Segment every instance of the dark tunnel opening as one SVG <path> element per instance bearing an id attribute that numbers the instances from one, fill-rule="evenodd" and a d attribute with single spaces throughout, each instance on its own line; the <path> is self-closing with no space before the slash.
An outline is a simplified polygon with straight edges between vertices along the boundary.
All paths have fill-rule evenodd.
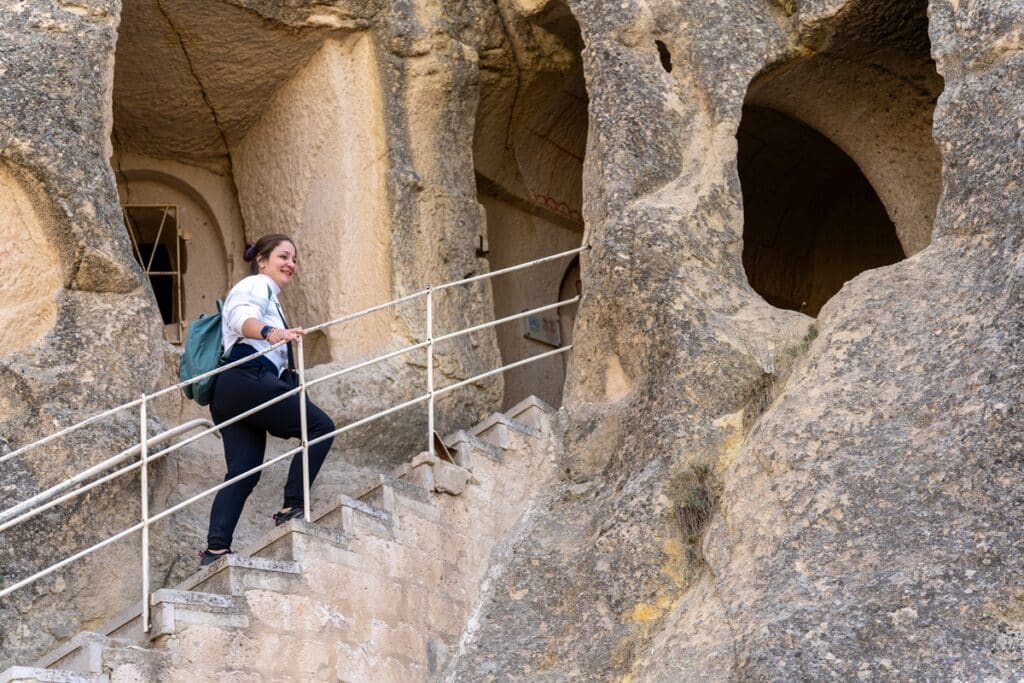
<path id="1" fill-rule="evenodd" d="M 854 161 L 830 140 L 813 129 L 772 109 L 747 105 L 737 136 L 739 144 L 738 162 L 744 202 L 744 268 L 752 287 L 772 305 L 817 316 L 822 306 L 849 280 L 866 270 L 896 263 L 905 256 L 894 226 L 876 192 Z"/>

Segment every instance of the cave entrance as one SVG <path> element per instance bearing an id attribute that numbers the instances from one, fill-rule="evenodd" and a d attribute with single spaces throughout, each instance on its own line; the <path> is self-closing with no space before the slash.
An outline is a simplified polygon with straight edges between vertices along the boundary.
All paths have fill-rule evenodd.
<path id="1" fill-rule="evenodd" d="M 747 105 L 739 131 L 739 172 L 744 198 L 744 267 L 752 287 L 772 305 L 815 316 L 843 284 L 865 270 L 889 265 L 905 258 L 895 227 L 879 197 L 857 165 L 831 141 L 808 126 L 771 109 Z"/>
<path id="2" fill-rule="evenodd" d="M 933 114 L 944 85 L 929 52 L 927 0 L 860 3 L 839 21 L 825 49 L 776 66 L 753 81 L 748 91 L 739 132 L 739 170 L 744 202 L 744 264 L 750 283 L 769 303 L 814 315 L 850 279 L 866 269 L 887 265 L 918 253 L 930 244 L 941 185 L 941 158 L 932 134 Z"/>
<path id="3" fill-rule="evenodd" d="M 552 2 L 540 13 L 510 17 L 512 24 L 502 49 L 481 55 L 480 99 L 474 141 L 474 159 L 479 202 L 486 213 L 485 232 L 480 241 L 492 271 L 580 246 L 583 237 L 582 176 L 588 126 L 588 101 L 581 60 L 583 41 L 578 25 L 565 2 Z M 577 292 L 578 268 L 571 257 L 496 278 L 492 281 L 495 315 L 499 318 L 559 301 L 563 292 Z M 570 343 L 575 312 L 559 309 L 497 327 L 496 334 L 503 362 L 507 364 Z M 505 408 L 532 394 L 556 406 L 560 404 L 567 360 L 556 356 L 505 372 Z M 572 287 L 562 286 L 571 277 Z"/>
<path id="4" fill-rule="evenodd" d="M 302 255 L 331 254 L 332 258 L 303 258 L 299 277 L 282 297 L 292 319 L 309 325 L 380 303 L 381 292 L 391 292 L 390 230 L 385 179 L 389 162 L 385 144 L 383 92 L 371 33 L 340 31 L 321 23 L 297 28 L 224 0 L 135 0 L 123 4 L 115 57 L 113 95 L 112 161 L 122 205 L 173 204 L 179 207 L 178 227 L 190 260 L 189 272 L 181 275 L 184 321 L 215 310 L 215 301 L 250 270 L 242 256 L 246 244 L 268 233 L 285 231 L 295 239 Z M 307 366 L 361 358 L 378 351 L 391 340 L 390 312 L 382 312 L 343 329 L 339 326 L 307 336 Z"/>

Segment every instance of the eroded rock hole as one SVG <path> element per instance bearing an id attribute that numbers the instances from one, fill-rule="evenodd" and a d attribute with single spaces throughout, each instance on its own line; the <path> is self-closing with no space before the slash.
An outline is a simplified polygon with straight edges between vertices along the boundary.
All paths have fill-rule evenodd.
<path id="1" fill-rule="evenodd" d="M 665 43 L 660 40 L 656 40 L 655 43 L 659 56 L 660 61 L 663 68 L 666 72 L 671 73 L 673 68 L 671 58 L 671 54 Z"/>
<path id="2" fill-rule="evenodd" d="M 752 286 L 771 304 L 816 316 L 822 305 L 838 291 L 844 283 L 865 270 L 895 263 L 905 256 L 894 228 L 880 199 L 857 165 L 833 143 L 812 129 L 778 112 L 758 107 L 746 107 L 739 132 L 739 169 L 744 198 L 744 267 Z"/>
<path id="3" fill-rule="evenodd" d="M 588 102 L 580 56 L 583 45 L 579 27 L 565 3 L 553 2 L 540 14 L 516 17 L 519 27 L 506 35 L 504 50 L 481 54 L 481 90 L 474 144 L 474 159 L 479 199 L 486 216 L 482 249 L 494 270 L 577 247 L 583 238 L 582 173 L 588 126 Z M 492 288 L 497 318 L 574 297 L 581 287 L 577 266 L 571 257 L 493 279 Z M 557 309 L 498 327 L 497 337 L 504 364 L 510 363 L 570 343 L 575 312 L 571 309 Z M 532 393 L 555 405 L 560 405 L 566 360 L 554 356 L 505 373 L 505 406 L 510 406 Z M 517 63 L 517 55 L 533 54 L 539 58 Z"/>

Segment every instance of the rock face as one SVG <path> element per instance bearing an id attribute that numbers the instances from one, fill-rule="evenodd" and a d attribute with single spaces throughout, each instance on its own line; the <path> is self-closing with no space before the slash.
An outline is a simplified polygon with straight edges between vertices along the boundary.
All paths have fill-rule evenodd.
<path id="1" fill-rule="evenodd" d="M 0 453 L 108 407 L 135 398 L 159 377 L 162 345 L 150 295 L 138 268 L 134 267 L 120 217 L 109 159 L 109 104 L 119 2 L 89 2 L 69 7 L 57 2 L 6 3 L 0 11 L 0 83 L 0 204 L 3 217 L 3 261 L 5 328 L 23 329 L 15 343 L 6 343 L 0 361 L 4 390 L 0 403 Z M 77 624 L 76 597 L 83 612 L 100 613 L 131 587 L 132 570 L 97 583 L 87 577 L 101 567 L 86 563 L 81 574 L 30 587 L 0 604 L 3 658 L 18 652 L 32 652 L 70 636 Z M 105 499 L 53 512 L 44 524 L 31 523 L 2 534 L 2 574 L 5 583 L 52 563 L 56 554 L 67 552 L 111 533 L 94 525 L 100 517 L 117 531 L 135 506 L 124 502 L 125 487 L 116 487 Z M 128 413 L 125 419 L 108 423 L 1 465 L 5 507 L 97 461 L 96 443 L 119 450 L 133 437 L 139 418 Z M 23 616 L 30 610 L 40 618 L 31 624 Z M 17 321 L 8 320 L 7 311 L 16 311 Z"/>
<path id="2" fill-rule="evenodd" d="M 566 479 L 494 576 L 481 627 L 468 639 L 450 679 L 486 670 L 496 678 L 694 680 L 973 678 L 1011 679 L 1024 669 L 1022 583 L 1021 417 L 1015 387 L 1021 382 L 1021 73 L 1020 4 L 932 2 L 926 17 L 932 51 L 946 84 L 934 116 L 944 181 L 929 247 L 916 227 L 900 233 L 913 258 L 857 277 L 827 304 L 816 321 L 770 309 L 750 291 L 738 262 L 739 202 L 733 135 L 750 85 L 803 69 L 814 59 L 900 78 L 909 89 L 920 73 L 924 2 L 602 3 L 572 2 L 584 34 L 591 126 L 585 183 L 590 255 L 583 259 L 584 298 L 577 323 L 574 363 L 567 390 Z M 695 533 L 693 487 L 720 502 Z M 846 90 L 840 107 L 871 113 L 877 105 Z M 659 65 L 656 37 L 671 51 L 672 73 Z M 874 129 L 877 155 L 885 152 L 886 132 Z M 696 481 L 704 465 L 720 483 Z M 513 605 L 504 597 L 515 590 L 528 596 Z M 920 165 L 904 181 L 924 176 Z"/>
<path id="3" fill-rule="evenodd" d="M 451 680 L 527 678 L 661 680 L 1012 678 L 1024 669 L 1024 513 L 1020 396 L 1024 278 L 1022 5 L 1012 0 L 744 0 L 733 2 L 654 0 L 518 0 L 396 3 L 157 0 L 37 1 L 0 7 L 0 214 L 8 242 L 21 224 L 39 249 L 1 249 L 0 275 L 10 284 L 29 260 L 34 286 L 2 284 L 0 292 L 32 292 L 29 330 L 1 354 L 0 436 L 3 449 L 151 389 L 171 376 L 175 361 L 120 222 L 117 188 L 183 167 L 217 188 L 223 245 L 235 244 L 289 221 L 314 256 L 289 305 L 311 318 L 385 299 L 483 270 L 487 231 L 519 257 L 578 243 L 581 222 L 590 248 L 580 259 L 582 289 L 563 404 L 563 443 L 555 482 L 493 558 L 480 600 L 444 675 Z M 877 195 L 906 260 L 856 276 L 824 304 L 817 318 L 770 306 L 743 254 L 751 168 L 764 194 L 807 192 L 784 167 L 736 150 L 742 120 L 755 141 L 785 117 L 827 138 Z M 136 591 L 135 569 L 106 582 L 111 564 L 99 559 L 0 603 L 0 664 L 33 655 L 105 616 L 117 594 Z M 9 580 L 100 534 L 92 520 L 128 521 L 127 486 L 59 516 L 66 540 L 44 524 L 5 534 L 3 576 Z M 4 494 L 33 492 L 102 457 L 96 440 L 121 448 L 135 437 L 137 415 L 0 470 Z M 423 377 L 422 355 L 366 372 L 314 395 L 340 422 L 376 411 Z M 419 305 L 390 312 L 347 347 L 344 333 L 318 338 L 316 375 L 419 339 L 425 320 Z M 362 433 L 335 454 L 368 470 L 407 457 L 425 427 L 420 413 Z M 494 364 L 522 335 L 484 332 L 439 351 L 439 374 L 455 382 Z M 438 304 L 436 329 L 454 329 L 521 305 L 497 286 L 452 292 Z M 156 494 L 162 503 L 220 473 L 201 452 L 161 473 Z M 180 544 L 201 534 L 202 514 L 176 519 L 156 563 L 169 578 L 180 574 Z M 503 387 L 484 383 L 442 406 L 451 425 L 498 404 Z M 793 292 L 784 249 L 761 261 L 769 280 Z M 155 410 L 165 424 L 193 415 L 167 402 Z M 329 253 L 347 247 L 351 272 L 335 273 Z M 346 125 L 359 125 L 357 149 L 337 143 Z M 326 475 L 332 487 L 360 474 L 340 469 Z M 805 170 L 815 163 L 795 144 L 788 151 Z M 811 202 L 803 215 L 833 210 Z M 353 181 L 334 193 L 334 176 Z"/>
<path id="4" fill-rule="evenodd" d="M 26 329 L 0 353 L 0 370 L 8 389 L 0 399 L 0 454 L 176 380 L 177 354 L 162 338 L 161 317 L 134 255 L 118 204 L 150 204 L 164 186 L 174 192 L 162 200 L 204 215 L 197 228 L 221 231 L 185 246 L 224 249 L 230 281 L 244 275 L 240 247 L 269 229 L 294 231 L 306 258 L 305 283 L 290 290 L 285 304 L 305 326 L 436 284 L 481 272 L 488 265 L 476 255 L 481 215 L 472 184 L 473 97 L 450 97 L 451 92 L 472 92 L 472 54 L 450 39 L 434 45 L 441 17 L 417 16 L 413 8 L 354 2 L 295 8 L 292 3 L 92 0 L 73 2 L 6 2 L 0 10 L 0 212 L 4 240 L 17 242 L 0 250 L 4 322 L 16 314 Z M 79 630 L 100 623 L 140 593 L 137 534 L 0 603 L 0 665 L 32 658 Z M 130 478 L 2 534 L 4 550 L 0 579 L 6 585 L 139 521 L 139 480 Z M 0 465 L 6 508 L 131 445 L 138 436 L 138 412 L 128 410 L 116 419 Z M 321 482 L 323 491 L 337 493 L 423 449 L 426 435 L 426 412 L 418 406 L 340 441 Z M 316 398 L 341 425 L 426 391 L 422 350 L 376 369 L 316 387 Z M 375 319 L 371 334 L 348 346 L 328 337 L 311 338 L 317 374 L 424 338 L 425 311 L 422 299 Z M 346 97 L 347 77 L 371 61 L 386 81 L 359 82 L 373 108 L 353 109 L 373 123 L 363 154 L 337 160 L 335 147 L 320 149 L 321 140 L 341 136 L 354 120 L 336 115 L 308 83 L 310 70 L 333 73 L 336 95 Z M 216 483 L 224 474 L 219 442 L 200 443 L 154 467 L 151 505 L 158 510 Z M 153 576 L 166 583 L 192 570 L 204 533 L 207 504 L 201 504 L 154 530 Z M 437 347 L 437 383 L 458 382 L 498 364 L 498 345 L 489 334 L 472 334 Z M 500 404 L 502 380 L 492 377 L 438 401 L 438 430 L 471 423 Z M 494 310 L 487 287 L 475 286 L 436 297 L 435 334 L 487 320 Z M 240 543 L 257 532 L 279 501 L 282 472 L 268 476 L 239 532 Z M 206 414 L 172 396 L 149 407 L 154 431 Z M 306 115 L 319 116 L 321 125 L 287 138 L 278 157 L 266 159 L 266 150 L 286 126 L 300 128 Z M 338 250 L 347 250 L 354 267 L 376 270 L 372 284 L 335 274 Z M 304 201 L 295 226 L 279 225 L 282 198 Z M 348 181 L 361 204 L 350 208 L 331 188 Z M 288 174 L 292 159 L 312 159 L 319 150 L 324 164 L 304 166 L 304 175 Z M 339 214 L 365 232 L 333 232 Z M 202 292 L 194 287 L 185 293 L 206 296 L 206 312 L 224 289 Z M 277 92 L 306 101 L 274 102 Z"/>

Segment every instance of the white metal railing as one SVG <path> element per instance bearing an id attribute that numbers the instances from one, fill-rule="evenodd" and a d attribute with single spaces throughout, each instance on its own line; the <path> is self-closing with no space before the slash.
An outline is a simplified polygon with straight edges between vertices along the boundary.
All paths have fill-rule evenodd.
<path id="1" fill-rule="evenodd" d="M 153 524 L 222 489 L 295 455 L 301 454 L 303 469 L 304 517 L 307 522 L 312 520 L 308 451 L 310 446 L 418 404 L 427 402 L 427 450 L 434 455 L 435 398 L 493 375 L 568 351 L 571 344 L 487 371 L 437 389 L 433 382 L 435 344 L 577 302 L 580 296 L 434 337 L 434 296 L 436 292 L 498 276 L 578 254 L 590 248 L 584 246 L 506 268 L 424 289 L 409 295 L 307 328 L 307 333 L 346 323 L 409 301 L 425 298 L 425 334 L 421 341 L 332 372 L 310 381 L 306 380 L 305 355 L 302 336 L 296 342 L 297 387 L 217 425 L 207 420 L 193 420 L 152 437 L 148 435 L 148 407 L 153 400 L 262 356 L 282 346 L 282 342 L 206 373 L 97 414 L 0 457 L 1 464 L 74 432 L 124 412 L 139 409 L 139 443 L 81 472 L 65 481 L 0 512 L 0 533 L 101 485 L 131 472 L 139 470 L 141 511 L 139 522 L 81 551 L 0 590 L 1 598 L 131 534 L 141 530 L 142 592 L 142 618 L 144 631 L 150 631 L 150 590 L 149 531 Z M 210 434 L 219 435 L 221 429 L 295 394 L 300 398 L 300 445 L 238 475 L 155 514 L 149 510 L 149 465 Z M 419 349 L 426 350 L 426 393 L 350 423 L 309 441 L 305 396 L 309 387 Z M 151 454 L 150 448 L 200 427 L 207 428 Z M 86 484 L 92 477 L 137 456 L 137 460 Z"/>

